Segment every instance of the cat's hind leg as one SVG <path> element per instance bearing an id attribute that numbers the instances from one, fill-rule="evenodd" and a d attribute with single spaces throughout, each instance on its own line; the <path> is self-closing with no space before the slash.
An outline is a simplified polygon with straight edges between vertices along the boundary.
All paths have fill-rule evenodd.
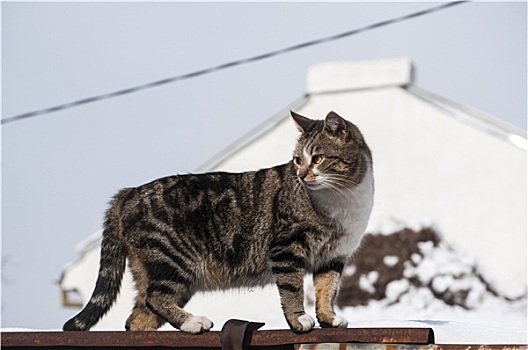
<path id="1" fill-rule="evenodd" d="M 128 318 L 125 325 L 126 330 L 131 331 L 152 331 L 156 330 L 167 322 L 164 319 L 152 312 L 146 305 L 146 296 L 148 285 L 148 277 L 144 267 L 139 260 L 131 256 L 129 259 L 129 266 L 133 276 L 137 292 L 135 304 L 131 314 Z"/>
<path id="2" fill-rule="evenodd" d="M 194 275 L 191 269 L 185 264 L 175 264 L 173 260 L 166 257 L 157 256 L 157 259 L 150 260 L 146 265 L 149 278 L 148 287 L 146 293 L 146 305 L 151 311 L 159 316 L 176 328 L 188 333 L 198 334 L 210 330 L 214 324 L 210 320 L 202 316 L 195 316 L 183 309 L 194 293 Z"/>
<path id="3" fill-rule="evenodd" d="M 135 232 L 129 255 L 131 267 L 138 292 L 138 300 L 137 307 L 129 318 L 130 329 L 136 329 L 132 325 L 143 320 L 150 320 L 152 325 L 157 326 L 157 322 L 161 320 L 169 323 L 174 327 L 189 333 L 202 333 L 212 328 L 213 324 L 208 318 L 195 316 L 184 310 L 183 308 L 195 292 L 197 276 L 193 264 L 193 258 L 184 248 L 184 241 L 173 240 L 177 233 L 171 230 L 159 232 L 154 229 L 159 225 L 164 226 L 154 219 L 153 225 L 143 223 L 149 230 Z M 139 299 L 144 297 L 144 302 Z"/>
<path id="4" fill-rule="evenodd" d="M 155 284 L 150 287 L 147 293 L 146 304 L 151 311 L 160 316 L 174 327 L 188 333 L 197 334 L 205 332 L 209 330 L 213 327 L 213 322 L 203 316 L 195 316 L 186 311 L 182 308 L 192 296 L 188 288 L 180 284 L 174 283 Z"/>
<path id="5" fill-rule="evenodd" d="M 182 331 L 195 334 L 205 332 L 212 328 L 213 323 L 205 317 L 192 315 L 183 309 L 194 293 L 192 289 L 192 277 L 190 273 L 183 274 L 185 267 L 176 265 L 172 262 L 168 263 L 169 259 L 165 256 L 156 256 L 157 259 L 140 259 L 130 258 L 130 265 L 138 293 L 136 299 L 136 304 L 126 324 L 126 330 L 155 330 L 167 322 Z"/>
<path id="6" fill-rule="evenodd" d="M 155 314 L 143 304 L 136 303 L 129 318 L 127 319 L 125 327 L 127 331 L 154 331 L 166 323 L 164 319 Z"/>

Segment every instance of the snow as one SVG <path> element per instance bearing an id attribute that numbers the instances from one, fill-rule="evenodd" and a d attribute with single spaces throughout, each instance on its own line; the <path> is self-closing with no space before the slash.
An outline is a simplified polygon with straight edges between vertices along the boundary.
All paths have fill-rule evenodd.
<path id="1" fill-rule="evenodd" d="M 516 299 L 526 294 L 526 290 L 509 291 L 509 293 L 502 293 L 499 287 L 482 275 L 480 268 L 475 258 L 467 252 L 455 249 L 443 240 L 435 247 L 432 241 L 425 241 L 417 244 L 421 254 L 413 253 L 409 262 L 405 261 L 403 274 L 406 279 L 418 281 L 422 288 L 401 282 L 396 286 L 391 286 L 391 292 L 394 296 L 394 288 L 401 296 L 405 291 L 401 290 L 405 284 L 409 291 L 413 288 L 418 289 L 413 292 L 413 303 L 429 304 L 435 299 L 432 293 L 451 296 L 451 303 L 461 305 L 465 308 L 470 309 L 478 308 L 481 303 L 492 294 L 499 298 L 505 298 Z M 415 300 L 416 295 L 421 297 Z"/>
<path id="2" fill-rule="evenodd" d="M 388 255 L 383 258 L 383 261 L 386 266 L 392 267 L 396 265 L 399 261 L 399 258 L 396 256 Z"/>
<path id="3" fill-rule="evenodd" d="M 355 265 L 346 265 L 343 271 L 343 276 L 350 276 L 354 275 L 357 269 Z"/>
<path id="4" fill-rule="evenodd" d="M 387 300 L 390 302 L 395 302 L 410 288 L 410 284 L 409 280 L 405 279 L 401 279 L 399 280 L 390 282 L 387 286 L 386 294 L 387 296 Z"/>
<path id="5" fill-rule="evenodd" d="M 420 327 L 433 328 L 435 335 L 435 343 L 440 344 L 527 344 L 526 302 L 522 305 L 506 305 L 490 301 L 476 310 L 467 311 L 459 307 L 453 307 L 437 304 L 426 306 L 432 300 L 424 293 L 418 293 L 412 296 L 417 300 L 404 306 L 401 302 L 390 306 L 384 301 L 373 302 L 366 306 L 352 307 L 341 310 L 341 314 L 349 320 L 349 327 Z"/>
<path id="6" fill-rule="evenodd" d="M 441 242 L 435 250 L 432 241 L 418 242 L 418 247 L 423 255 L 423 260 L 418 254 L 418 257 L 413 257 L 413 262 L 419 266 L 414 267 L 407 265 L 404 273 L 406 277 L 410 277 L 417 276 L 422 283 L 426 284 L 432 281 L 435 276 L 439 276 L 466 275 L 471 273 L 473 267 L 476 263 L 474 259 L 468 255 L 451 249 L 445 242 Z"/>
<path id="7" fill-rule="evenodd" d="M 424 320 L 394 321 L 389 320 L 369 321 L 361 321 L 349 323 L 349 327 L 398 327 L 433 328 L 435 335 L 435 344 L 526 344 L 526 329 L 515 329 L 496 326 L 483 325 L 472 323 L 456 321 L 440 320 L 429 320 Z M 497 342 L 497 336 L 500 336 L 501 341 Z M 456 339 L 455 343 L 451 339 Z"/>
<path id="8" fill-rule="evenodd" d="M 377 271 L 371 271 L 367 274 L 361 276 L 359 282 L 361 290 L 362 289 L 372 294 L 375 292 L 375 288 L 373 284 L 378 280 L 379 274 Z"/>

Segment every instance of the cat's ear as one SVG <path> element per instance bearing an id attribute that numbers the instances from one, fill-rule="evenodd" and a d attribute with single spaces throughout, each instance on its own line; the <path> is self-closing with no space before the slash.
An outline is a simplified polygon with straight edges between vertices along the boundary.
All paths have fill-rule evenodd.
<path id="1" fill-rule="evenodd" d="M 332 135 L 338 137 L 342 137 L 346 138 L 348 130 L 347 129 L 347 121 L 334 112 L 332 111 L 327 114 L 325 121 L 324 129 Z"/>
<path id="2" fill-rule="evenodd" d="M 290 110 L 291 115 L 294 120 L 298 126 L 300 131 L 303 133 L 305 133 L 315 121 L 305 117 L 301 115 Z"/>

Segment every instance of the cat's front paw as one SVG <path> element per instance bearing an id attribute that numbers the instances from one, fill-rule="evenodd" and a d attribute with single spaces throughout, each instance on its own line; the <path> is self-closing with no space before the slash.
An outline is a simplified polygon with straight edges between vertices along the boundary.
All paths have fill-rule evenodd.
<path id="1" fill-rule="evenodd" d="M 307 314 L 303 314 L 297 318 L 295 322 L 291 322 L 290 326 L 292 330 L 293 331 L 297 333 L 305 333 L 311 330 L 315 325 L 315 321 L 312 316 L 311 316 Z"/>
<path id="2" fill-rule="evenodd" d="M 326 328 L 347 328 L 348 324 L 348 320 L 341 316 L 335 315 L 334 315 L 333 319 L 327 321 L 323 321 L 319 318 L 319 323 L 321 327 Z"/>
<path id="3" fill-rule="evenodd" d="M 184 322 L 179 328 L 181 331 L 193 334 L 198 334 L 203 333 L 209 330 L 213 327 L 213 322 L 207 318 L 203 316 L 192 316 Z"/>
<path id="4" fill-rule="evenodd" d="M 341 316 L 337 315 L 336 315 L 333 320 L 332 323 L 332 327 L 345 328 L 347 328 L 348 324 L 348 320 Z"/>

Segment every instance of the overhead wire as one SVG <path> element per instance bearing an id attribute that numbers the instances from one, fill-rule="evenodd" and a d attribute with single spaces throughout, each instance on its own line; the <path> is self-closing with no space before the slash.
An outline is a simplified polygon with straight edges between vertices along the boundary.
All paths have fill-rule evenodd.
<path id="1" fill-rule="evenodd" d="M 465 3 L 470 1 L 454 1 L 391 19 L 378 22 L 362 27 L 334 35 L 313 40 L 301 43 L 265 53 L 250 57 L 236 60 L 202 69 L 184 74 L 163 79 L 127 88 L 108 93 L 97 95 L 67 103 L 25 113 L 5 118 L 1 120 L 1 124 L 6 124 L 22 120 L 68 109 L 83 105 L 113 98 L 141 91 L 168 84 L 201 76 L 233 67 L 266 59 L 309 47 L 333 41 L 358 34 L 378 28 L 422 16 Z"/>

